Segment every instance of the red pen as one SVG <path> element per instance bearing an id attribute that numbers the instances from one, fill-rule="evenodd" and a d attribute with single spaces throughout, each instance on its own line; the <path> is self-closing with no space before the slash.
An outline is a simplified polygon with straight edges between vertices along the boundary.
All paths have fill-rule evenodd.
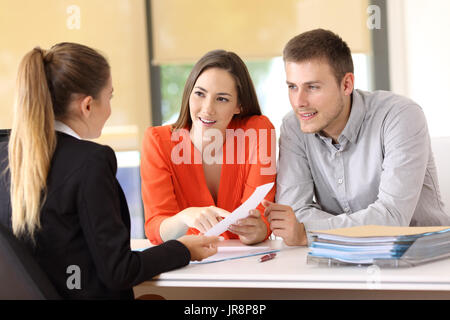
<path id="1" fill-rule="evenodd" d="M 265 255 L 260 258 L 259 261 L 259 262 L 263 262 L 274 259 L 276 257 L 276 253 L 271 253 L 266 255 Z"/>

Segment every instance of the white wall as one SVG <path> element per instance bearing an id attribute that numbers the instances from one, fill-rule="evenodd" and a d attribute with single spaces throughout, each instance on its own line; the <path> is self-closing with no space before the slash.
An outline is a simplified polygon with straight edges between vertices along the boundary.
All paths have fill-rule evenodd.
<path id="1" fill-rule="evenodd" d="M 432 147 L 438 171 L 439 184 L 447 212 L 450 208 L 450 101 L 448 97 L 450 90 L 450 37 L 447 33 L 450 29 L 450 0 L 396 0 L 387 2 L 389 50 L 391 86 L 393 91 L 411 98 L 421 105 L 426 115 L 432 142 Z"/>
<path id="2" fill-rule="evenodd" d="M 426 115 L 429 126 L 431 137 L 450 136 L 450 100 L 448 96 L 450 89 L 450 37 L 447 33 L 450 29 L 450 0 L 396 0 L 394 1 L 387 1 L 391 83 L 392 91 L 410 97 L 422 106 Z"/>

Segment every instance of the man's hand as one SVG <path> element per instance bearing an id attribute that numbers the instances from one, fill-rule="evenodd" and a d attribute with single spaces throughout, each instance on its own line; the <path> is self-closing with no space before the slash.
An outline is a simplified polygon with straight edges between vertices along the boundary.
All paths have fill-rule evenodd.
<path id="1" fill-rule="evenodd" d="M 261 219 L 261 215 L 259 211 L 255 209 L 250 211 L 250 215 L 246 218 L 238 220 L 236 223 L 229 226 L 228 230 L 238 235 L 242 243 L 249 245 L 261 242 L 266 238 L 267 232 L 267 227 L 263 220 Z"/>
<path id="2" fill-rule="evenodd" d="M 277 204 L 266 200 L 263 200 L 262 204 L 265 208 L 264 213 L 270 224 L 270 227 L 274 235 L 281 237 L 287 245 L 292 246 L 300 246 L 307 245 L 307 241 L 306 232 L 303 223 L 298 222 L 294 213 L 291 207 L 286 205 Z"/>

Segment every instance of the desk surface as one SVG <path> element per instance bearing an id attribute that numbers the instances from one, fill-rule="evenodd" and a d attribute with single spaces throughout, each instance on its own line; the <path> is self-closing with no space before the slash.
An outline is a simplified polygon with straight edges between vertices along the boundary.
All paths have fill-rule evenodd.
<path id="1" fill-rule="evenodd" d="M 258 257 L 250 257 L 207 264 L 191 264 L 183 268 L 161 274 L 144 283 L 148 286 L 167 287 L 206 287 L 239 288 L 315 289 L 397 290 L 434 291 L 447 291 L 450 295 L 450 259 L 433 262 L 409 268 L 379 268 L 375 266 L 345 267 L 328 267 L 306 264 L 307 247 L 287 247 L 279 240 L 268 240 L 259 245 L 281 250 L 275 259 L 261 263 L 258 261 Z M 149 240 L 132 240 L 132 248 L 136 249 L 150 246 Z"/>

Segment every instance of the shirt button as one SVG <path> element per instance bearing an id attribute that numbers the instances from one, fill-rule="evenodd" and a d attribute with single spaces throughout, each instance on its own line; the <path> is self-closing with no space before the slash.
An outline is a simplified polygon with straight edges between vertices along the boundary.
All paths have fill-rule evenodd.
<path id="1" fill-rule="evenodd" d="M 349 212 L 350 208 L 349 207 L 345 207 L 344 210 L 345 212 Z"/>
<path id="2" fill-rule="evenodd" d="M 341 177 L 339 180 L 338 178 L 338 183 L 341 184 L 343 183 L 343 179 Z"/>

